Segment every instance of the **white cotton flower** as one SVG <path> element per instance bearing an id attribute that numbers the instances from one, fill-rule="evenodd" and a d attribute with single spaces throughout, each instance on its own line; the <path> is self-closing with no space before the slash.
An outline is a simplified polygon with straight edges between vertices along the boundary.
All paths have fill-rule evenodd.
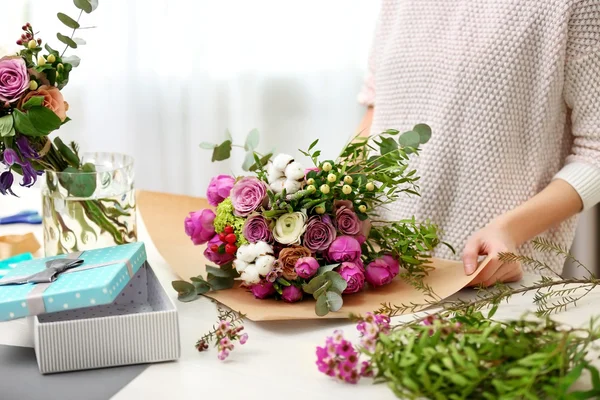
<path id="1" fill-rule="evenodd" d="M 267 167 L 267 179 L 269 184 L 270 184 L 281 178 L 284 178 L 284 172 L 275 168 L 273 164 L 269 164 Z"/>
<path id="2" fill-rule="evenodd" d="M 285 188 L 287 194 L 293 194 L 297 192 L 301 189 L 303 183 L 298 181 L 287 179 L 284 184 L 284 188 Z"/>
<path id="3" fill-rule="evenodd" d="M 257 258 L 258 254 L 253 243 L 248 243 L 250 244 L 245 244 L 239 247 L 236 254 L 236 258 L 247 263 L 251 263 Z"/>
<path id="4" fill-rule="evenodd" d="M 287 165 L 291 163 L 294 159 L 291 155 L 283 154 L 278 154 L 272 161 L 272 166 L 273 164 L 274 168 L 282 172 L 286 169 Z"/>
<path id="5" fill-rule="evenodd" d="M 254 244 L 254 246 L 255 252 L 258 258 L 259 257 L 265 255 L 270 255 L 274 254 L 273 248 L 267 243 L 263 241 L 259 241 Z"/>
<path id="6" fill-rule="evenodd" d="M 263 255 L 258 257 L 255 261 L 255 266 L 258 273 L 262 276 L 266 276 L 272 271 L 274 267 L 275 257 L 270 255 Z"/>
<path id="7" fill-rule="evenodd" d="M 270 184 L 269 186 L 272 191 L 276 194 L 281 193 L 283 190 L 286 180 L 285 178 L 280 178 Z"/>
<path id="8" fill-rule="evenodd" d="M 302 164 L 296 161 L 294 161 L 288 165 L 287 166 L 284 172 L 285 176 L 288 180 L 292 180 L 296 181 L 301 180 L 304 178 L 305 174 L 305 169 Z"/>
<path id="9" fill-rule="evenodd" d="M 242 272 L 246 269 L 249 264 L 246 262 L 239 259 L 235 259 L 233 262 L 233 264 L 236 270 L 241 273 Z"/>
<path id="10" fill-rule="evenodd" d="M 247 284 L 255 284 L 260 282 L 260 276 L 256 267 L 254 264 L 249 264 L 246 268 L 241 274 L 241 279 Z"/>

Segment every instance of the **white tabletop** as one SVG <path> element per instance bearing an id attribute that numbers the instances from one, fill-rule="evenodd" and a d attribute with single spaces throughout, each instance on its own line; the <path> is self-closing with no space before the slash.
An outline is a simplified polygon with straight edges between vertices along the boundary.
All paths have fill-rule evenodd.
<path id="1" fill-rule="evenodd" d="M 348 400 L 365 398 L 390 399 L 396 398 L 385 385 L 373 385 L 367 378 L 357 385 L 342 384 L 318 372 L 315 363 L 315 351 L 335 329 L 342 329 L 348 338 L 355 340 L 358 336 L 353 324 L 337 320 L 290 322 L 244 323 L 250 339 L 244 346 L 236 348 L 225 362 L 218 361 L 215 349 L 199 354 L 194 347 L 196 340 L 211 327 L 216 320 L 216 307 L 209 299 L 202 298 L 194 302 L 188 303 L 176 302 L 180 318 L 182 356 L 178 361 L 152 365 L 112 398 L 117 400 L 137 398 L 154 399 L 194 397 L 199 398 L 228 398 L 265 399 L 266 391 L 288 400 L 311 398 L 321 399 L 343 398 Z M 142 222 L 138 215 L 138 239 L 145 242 L 149 261 L 161 282 L 175 300 L 176 294 L 171 288 L 170 282 L 177 278 L 159 254 L 149 238 Z M 28 319 L 0 323 L 0 344 L 33 347 L 33 342 Z M 596 305 L 600 300 L 600 289 L 584 299 L 576 308 L 555 316 L 557 320 L 576 326 L 585 325 L 593 314 L 598 314 Z M 0 216 L 7 215 L 26 209 L 40 209 L 40 192 L 32 188 L 30 191 L 20 191 L 22 198 L 0 197 Z M 514 297 L 508 304 L 502 305 L 496 316 L 500 318 L 517 318 L 528 310 L 533 310 L 532 295 Z M 34 232 L 42 244 L 42 233 L 40 225 L 0 225 L 0 235 Z M 460 298 L 467 299 L 474 294 L 472 290 L 466 290 L 460 293 Z M 527 275 L 522 283 L 532 283 L 537 277 Z M 395 321 L 412 318 L 412 316 L 394 317 Z M 589 386 L 586 381 L 578 383 L 579 388 Z"/>

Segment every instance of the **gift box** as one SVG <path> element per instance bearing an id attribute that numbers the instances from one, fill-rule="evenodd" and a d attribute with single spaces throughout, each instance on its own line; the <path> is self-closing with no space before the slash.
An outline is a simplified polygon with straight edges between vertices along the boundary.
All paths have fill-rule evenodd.
<path id="1" fill-rule="evenodd" d="M 29 261 L 21 263 L 2 279 L 0 283 L 16 278 L 30 275 L 43 270 L 52 265 L 53 260 L 73 260 L 78 264 L 59 274 L 54 282 L 0 286 L 0 319 L 5 320 L 34 315 L 34 345 L 40 373 L 50 373 L 144 363 L 167 361 L 178 359 L 180 355 L 179 325 L 176 307 L 160 283 L 147 261 L 143 242 L 124 245 Z"/>

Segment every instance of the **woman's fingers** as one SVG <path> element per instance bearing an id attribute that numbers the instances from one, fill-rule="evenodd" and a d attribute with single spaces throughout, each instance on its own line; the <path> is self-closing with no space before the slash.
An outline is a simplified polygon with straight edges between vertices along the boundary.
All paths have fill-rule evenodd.
<path id="1" fill-rule="evenodd" d="M 495 257 L 490 260 L 490 261 L 483 269 L 469 284 L 469 286 L 474 286 L 479 285 L 483 283 L 492 279 L 502 265 L 498 259 Z"/>
<path id="2" fill-rule="evenodd" d="M 479 238 L 473 235 L 468 241 L 464 248 L 463 255 L 463 262 L 466 275 L 471 275 L 476 271 L 478 264 L 478 257 L 479 257 L 482 244 Z"/>

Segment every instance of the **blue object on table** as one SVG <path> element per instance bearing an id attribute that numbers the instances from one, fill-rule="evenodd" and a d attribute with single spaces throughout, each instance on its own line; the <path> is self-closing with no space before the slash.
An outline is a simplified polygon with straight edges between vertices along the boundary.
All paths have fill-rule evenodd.
<path id="1" fill-rule="evenodd" d="M 23 253 L 0 261 L 0 279 L 9 272 L 15 267 L 16 267 L 19 262 L 31 260 L 33 259 L 33 255 L 30 253 Z"/>
<path id="2" fill-rule="evenodd" d="M 0 225 L 9 224 L 25 223 L 26 224 L 42 224 L 42 217 L 37 211 L 33 210 L 26 210 L 13 215 L 4 217 L 0 217 Z"/>

